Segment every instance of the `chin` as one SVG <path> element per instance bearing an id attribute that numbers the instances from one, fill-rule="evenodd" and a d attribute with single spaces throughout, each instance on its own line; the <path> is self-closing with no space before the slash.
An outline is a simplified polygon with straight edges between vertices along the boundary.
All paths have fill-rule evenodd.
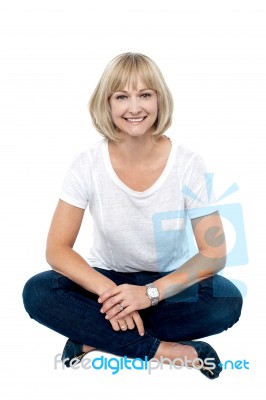
<path id="1" fill-rule="evenodd" d="M 151 131 L 147 131 L 143 132 L 126 132 L 124 133 L 128 136 L 135 137 L 142 137 L 150 134 L 148 133 Z"/>
<path id="2" fill-rule="evenodd" d="M 147 129 L 143 127 L 138 127 L 138 128 L 130 130 L 131 129 L 126 129 L 121 132 L 125 132 L 127 135 L 135 137 L 149 135 L 154 131 L 153 127 L 150 127 Z"/>

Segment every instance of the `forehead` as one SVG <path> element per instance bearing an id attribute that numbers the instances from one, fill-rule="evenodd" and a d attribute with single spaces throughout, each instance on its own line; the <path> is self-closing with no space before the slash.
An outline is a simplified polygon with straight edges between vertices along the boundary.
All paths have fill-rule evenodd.
<path id="1" fill-rule="evenodd" d="M 109 94 L 122 90 L 136 90 L 147 89 L 147 88 L 151 89 L 156 90 L 156 83 L 152 77 L 142 71 L 138 71 L 134 70 L 127 73 L 124 73 L 127 71 L 119 71 L 120 73 L 112 77 L 110 91 L 112 92 Z"/>
<path id="2" fill-rule="evenodd" d="M 131 81 L 129 80 L 123 84 L 122 81 L 119 87 L 116 91 L 128 91 L 126 92 L 133 91 L 141 91 L 147 89 L 152 89 L 141 79 L 139 78 L 135 81 Z"/>

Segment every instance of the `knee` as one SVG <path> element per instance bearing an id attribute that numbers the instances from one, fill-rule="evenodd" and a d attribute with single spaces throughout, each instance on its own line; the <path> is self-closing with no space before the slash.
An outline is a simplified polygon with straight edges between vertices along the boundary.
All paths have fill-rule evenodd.
<path id="1" fill-rule="evenodd" d="M 237 287 L 231 282 L 230 282 L 233 286 L 231 289 L 231 295 L 226 298 L 227 307 L 225 306 L 224 310 L 227 310 L 228 319 L 228 323 L 229 327 L 232 327 L 239 319 L 240 318 L 243 304 L 243 298 L 241 293 Z"/>
<path id="2" fill-rule="evenodd" d="M 235 285 L 233 282 L 229 281 L 227 284 L 229 290 L 228 291 L 228 296 L 229 298 L 231 311 L 234 319 L 235 319 L 232 325 L 239 320 L 241 314 L 243 303 L 243 299 L 242 295 L 240 291 Z"/>
<path id="3" fill-rule="evenodd" d="M 236 287 L 234 283 L 227 279 L 219 275 L 215 277 L 213 290 L 213 294 L 217 304 L 215 304 L 219 306 L 220 314 L 224 320 L 228 325 L 228 327 L 232 327 L 240 318 L 243 304 L 243 298 L 240 290 Z"/>
<path id="4" fill-rule="evenodd" d="M 240 292 L 241 291 L 237 291 L 239 292 L 238 296 L 231 298 L 232 302 L 231 301 L 232 307 L 233 315 L 235 319 L 235 320 L 233 323 L 233 324 L 237 322 L 239 319 L 240 318 L 243 304 L 243 298 Z"/>
<path id="5" fill-rule="evenodd" d="M 24 286 L 22 293 L 22 297 L 25 310 L 27 311 L 30 316 L 33 310 L 34 303 L 35 305 L 36 303 L 36 292 L 37 294 L 36 286 L 38 285 L 37 280 L 39 274 L 37 275 L 32 277 L 28 280 Z"/>
<path id="6" fill-rule="evenodd" d="M 22 296 L 24 307 L 27 312 L 31 318 L 38 314 L 38 310 L 40 310 L 41 306 L 44 302 L 44 300 L 47 296 L 49 289 L 48 285 L 51 277 L 50 275 L 55 271 L 46 271 L 48 272 L 43 272 L 36 275 L 30 278 L 25 284 L 22 292 Z"/>

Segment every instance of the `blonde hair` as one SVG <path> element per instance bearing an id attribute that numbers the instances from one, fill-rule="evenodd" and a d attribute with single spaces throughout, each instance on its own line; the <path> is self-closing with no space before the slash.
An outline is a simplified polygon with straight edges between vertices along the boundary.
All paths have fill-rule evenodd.
<path id="1" fill-rule="evenodd" d="M 170 127 L 172 121 L 173 107 L 173 99 L 170 91 L 158 66 L 148 57 L 139 53 L 124 53 L 114 58 L 106 67 L 100 80 L 93 93 L 89 102 L 89 109 L 93 124 L 97 131 L 106 138 L 115 141 L 119 138 L 118 133 L 111 117 L 111 111 L 109 101 L 112 94 L 124 88 L 128 84 L 135 89 L 137 84 L 138 78 L 149 88 L 156 92 L 158 100 L 158 114 L 155 126 L 154 138 L 157 139 Z"/>

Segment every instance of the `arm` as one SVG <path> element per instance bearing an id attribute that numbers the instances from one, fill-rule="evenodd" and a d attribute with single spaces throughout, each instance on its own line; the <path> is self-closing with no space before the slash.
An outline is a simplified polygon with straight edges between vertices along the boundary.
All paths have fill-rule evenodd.
<path id="1" fill-rule="evenodd" d="M 53 269 L 73 281 L 87 290 L 99 296 L 107 290 L 116 287 L 116 284 L 111 280 L 92 268 L 80 255 L 73 250 L 74 245 L 84 216 L 84 209 L 72 206 L 60 199 L 54 214 L 48 236 L 47 242 L 46 257 L 47 261 Z M 118 331 L 126 322 L 129 329 L 132 329 L 136 326 L 140 335 L 144 335 L 144 328 L 142 320 L 137 311 L 132 312 L 134 313 L 129 314 L 125 320 L 118 321 L 114 318 L 110 318 L 110 322 L 114 330 Z"/>
<path id="2" fill-rule="evenodd" d="M 217 273 L 224 268 L 226 260 L 226 243 L 221 219 L 218 212 L 192 220 L 192 226 L 194 235 L 198 248 L 199 252 L 175 271 L 153 283 L 158 287 L 160 294 L 160 300 L 167 298 L 181 292 L 192 285 Z"/>
<path id="3" fill-rule="evenodd" d="M 218 213 L 214 213 L 209 215 L 192 220 L 192 227 L 199 252 L 175 271 L 153 282 L 160 292 L 160 301 L 181 292 L 192 285 L 217 273 L 225 266 L 226 256 L 226 247 L 223 228 L 221 219 Z M 120 285 L 115 288 L 111 288 L 101 295 L 99 301 L 103 303 L 102 311 L 107 313 L 108 317 L 112 319 L 115 315 L 119 318 L 122 318 L 130 312 L 146 308 L 151 305 L 150 301 L 147 296 L 145 287 L 141 286 L 125 285 Z M 117 308 L 113 306 L 121 301 L 126 308 L 118 314 Z"/>
<path id="4" fill-rule="evenodd" d="M 116 286 L 114 282 L 107 278 L 103 275 L 96 271 L 77 253 L 73 249 L 84 215 L 84 209 L 73 206 L 59 199 L 59 201 L 53 217 L 47 240 L 46 255 L 47 261 L 54 270 L 67 277 L 89 291 L 98 295 L 99 295 L 108 289 Z"/>

